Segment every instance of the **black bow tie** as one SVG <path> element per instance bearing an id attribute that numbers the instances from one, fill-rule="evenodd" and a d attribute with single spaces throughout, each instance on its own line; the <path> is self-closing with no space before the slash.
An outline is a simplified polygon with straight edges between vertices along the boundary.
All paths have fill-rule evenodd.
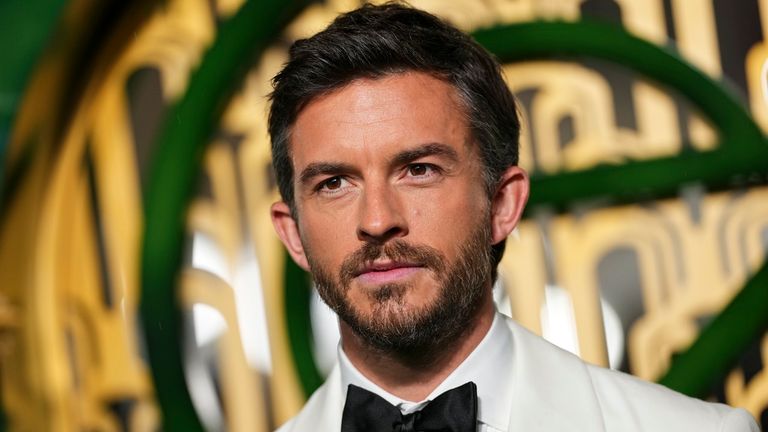
<path id="1" fill-rule="evenodd" d="M 349 385 L 342 419 L 341 432 L 476 432 L 477 403 L 476 386 L 472 381 L 461 386 L 447 391 L 430 402 L 421 410 L 404 416 L 398 407 L 392 405 L 379 396 L 357 386 Z"/>

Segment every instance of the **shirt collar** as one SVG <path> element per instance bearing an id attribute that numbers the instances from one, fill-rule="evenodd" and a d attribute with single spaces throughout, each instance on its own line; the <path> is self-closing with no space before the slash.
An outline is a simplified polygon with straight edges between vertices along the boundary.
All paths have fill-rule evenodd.
<path id="1" fill-rule="evenodd" d="M 490 329 L 477 347 L 451 374 L 422 401 L 418 402 L 407 401 L 389 393 L 371 381 L 355 368 L 339 344 L 338 353 L 341 376 L 342 392 L 346 394 L 349 383 L 377 394 L 391 404 L 398 407 L 404 415 L 422 409 L 427 403 L 446 391 L 472 381 L 476 384 L 478 397 L 478 421 L 500 430 L 505 430 L 509 421 L 509 414 L 512 398 L 511 389 L 508 384 L 512 371 L 511 361 L 513 354 L 511 331 L 507 325 L 505 317 L 496 313 Z"/>

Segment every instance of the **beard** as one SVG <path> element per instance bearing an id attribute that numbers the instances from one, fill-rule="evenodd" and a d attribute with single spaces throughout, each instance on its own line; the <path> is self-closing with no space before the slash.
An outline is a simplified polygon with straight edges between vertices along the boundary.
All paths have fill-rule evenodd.
<path id="1" fill-rule="evenodd" d="M 452 341 L 458 340 L 462 333 L 471 329 L 473 320 L 483 303 L 492 281 L 493 267 L 490 245 L 490 227 L 482 223 L 460 246 L 456 261 L 450 264 L 445 256 L 434 248 L 424 245 L 412 245 L 400 239 L 393 240 L 383 244 L 367 243 L 344 260 L 336 278 L 312 259 L 310 251 L 306 250 L 311 272 L 319 295 L 328 305 L 361 339 L 374 348 L 388 353 L 413 356 L 443 349 Z M 370 313 L 363 313 L 352 304 L 347 295 L 357 271 L 377 259 L 385 259 L 419 264 L 430 271 L 437 282 L 437 295 L 431 303 L 418 308 L 404 307 L 406 293 L 411 287 L 409 283 L 385 284 L 365 293 L 374 306 Z"/>

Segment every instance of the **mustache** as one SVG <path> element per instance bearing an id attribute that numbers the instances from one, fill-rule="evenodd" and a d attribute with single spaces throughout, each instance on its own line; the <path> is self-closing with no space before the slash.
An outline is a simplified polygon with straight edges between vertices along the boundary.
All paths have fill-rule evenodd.
<path id="1" fill-rule="evenodd" d="M 406 262 L 419 265 L 430 269 L 439 275 L 443 274 L 446 265 L 444 255 L 436 249 L 425 245 L 413 245 L 398 239 L 383 244 L 375 243 L 366 243 L 344 260 L 340 269 L 340 277 L 343 285 L 348 285 L 355 276 L 360 273 L 361 269 L 379 259 L 385 259 L 396 262 Z"/>

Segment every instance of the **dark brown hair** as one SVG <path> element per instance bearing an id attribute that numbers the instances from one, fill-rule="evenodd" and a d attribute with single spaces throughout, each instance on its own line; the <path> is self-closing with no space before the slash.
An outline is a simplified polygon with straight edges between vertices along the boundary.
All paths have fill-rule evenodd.
<path id="1" fill-rule="evenodd" d="M 493 56 L 468 36 L 436 16 L 399 3 L 387 3 L 379 6 L 367 5 L 338 17 L 324 30 L 309 38 L 296 41 L 291 47 L 289 61 L 273 80 L 272 103 L 269 116 L 269 131 L 272 142 L 272 160 L 278 186 L 283 199 L 294 211 L 293 167 L 290 156 L 289 140 L 291 128 L 301 110 L 314 98 L 337 89 L 359 78 L 376 78 L 407 71 L 425 72 L 452 85 L 463 104 L 474 141 L 478 146 L 484 165 L 483 178 L 489 198 L 494 194 L 501 175 L 506 169 L 518 162 L 519 121 L 514 99 L 502 76 L 500 66 Z M 503 243 L 494 248 L 494 255 L 499 261 L 504 247 Z"/>

